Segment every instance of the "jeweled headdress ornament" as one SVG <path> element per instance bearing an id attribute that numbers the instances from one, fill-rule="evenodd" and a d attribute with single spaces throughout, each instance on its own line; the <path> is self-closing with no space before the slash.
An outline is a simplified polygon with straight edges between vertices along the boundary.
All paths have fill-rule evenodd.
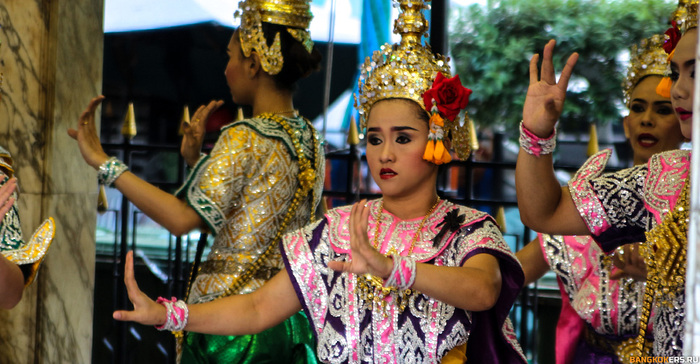
<path id="1" fill-rule="evenodd" d="M 638 44 L 632 46 L 630 50 L 630 62 L 625 79 L 623 81 L 622 85 L 625 104 L 629 106 L 632 91 L 637 84 L 644 78 L 653 75 L 664 77 L 669 73 L 669 65 L 667 61 L 667 55 L 663 49 L 664 35 L 657 34 L 649 38 L 644 39 Z"/>
<path id="2" fill-rule="evenodd" d="M 682 35 L 688 30 L 694 28 L 698 26 L 698 12 L 697 14 L 698 6 L 698 0 L 679 0 L 678 6 L 672 14 L 670 19 L 673 24 L 674 21 Z"/>
<path id="3" fill-rule="evenodd" d="M 238 9 L 233 16 L 241 19 L 239 35 L 242 50 L 245 56 L 249 57 L 253 49 L 258 52 L 263 70 L 271 75 L 277 75 L 282 69 L 284 61 L 281 51 L 281 45 L 279 33 L 275 35 L 272 45 L 268 45 L 262 27 L 262 22 L 286 26 L 289 34 L 305 46 L 306 50 L 310 53 L 314 47 L 308 30 L 310 22 L 313 16 L 310 10 L 309 0 L 245 0 L 239 2 Z"/>
<path id="4" fill-rule="evenodd" d="M 373 104 L 381 100 L 395 98 L 413 100 L 431 115 L 429 143 L 424 158 L 438 164 L 449 162 L 451 158 L 442 141 L 443 137 L 451 139 L 452 146 L 460 159 L 466 159 L 470 152 L 469 126 L 467 122 L 459 122 L 458 113 L 466 106 L 471 90 L 462 87 L 459 77 L 449 78 L 451 73 L 447 58 L 432 52 L 429 46 L 421 42 L 428 29 L 428 23 L 422 12 L 429 7 L 421 0 L 397 0 L 401 11 L 394 25 L 394 33 L 401 35 L 401 41 L 397 44 L 385 44 L 364 61 L 358 83 L 359 92 L 355 96 L 355 106 L 360 113 L 360 128 L 365 131 L 370 110 Z"/>
<path id="5" fill-rule="evenodd" d="M 676 9 L 672 14 L 670 18 L 671 26 L 664 34 L 664 41 L 663 48 L 668 55 L 667 59 L 669 62 L 673 55 L 676 47 L 682 35 L 687 31 L 698 26 L 697 14 L 698 8 L 698 0 L 680 0 Z M 666 97 L 670 97 L 670 92 L 672 84 L 670 77 L 664 77 L 657 87 L 657 93 L 662 96 Z"/>

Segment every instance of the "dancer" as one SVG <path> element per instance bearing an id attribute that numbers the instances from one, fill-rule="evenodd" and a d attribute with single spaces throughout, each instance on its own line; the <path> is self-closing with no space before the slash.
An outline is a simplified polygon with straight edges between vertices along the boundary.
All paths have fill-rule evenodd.
<path id="1" fill-rule="evenodd" d="M 224 102 L 213 101 L 195 112 L 183 138 L 183 153 L 188 161 L 195 164 L 186 182 L 174 196 L 151 185 L 129 172 L 124 164 L 104 153 L 95 129 L 94 112 L 103 97 L 94 98 L 79 119 L 78 128 L 68 133 L 78 141 L 84 160 L 98 171 L 98 178 L 106 185 L 112 184 L 143 212 L 177 236 L 198 228 L 205 228 L 216 236 L 207 260 L 202 263 L 189 290 L 188 303 L 202 303 L 228 296 L 254 292 L 284 267 L 277 245 L 283 234 L 308 224 L 321 198 L 324 158 L 319 137 L 309 121 L 297 114 L 292 101 L 296 82 L 319 68 L 321 57 L 310 38 L 308 27 L 312 17 L 307 0 L 248 0 L 240 2 L 236 15 L 242 23 L 230 39 L 227 51 L 229 58 L 225 73 L 234 103 L 251 106 L 254 117 L 238 121 L 225 127 L 211 153 L 197 160 L 201 143 L 195 131 L 202 130 L 208 118 Z M 182 363 L 225 362 L 257 363 L 271 358 L 290 363 L 315 362 L 313 335 L 302 312 L 298 312 L 279 325 L 257 335 L 223 336 L 186 333 L 182 350 Z"/>
<path id="2" fill-rule="evenodd" d="M 457 113 L 467 105 L 470 91 L 462 87 L 458 77 L 451 78 L 447 60 L 434 54 L 420 43 L 428 25 L 421 12 L 427 6 L 415 0 L 401 0 L 401 12 L 395 28 L 403 37 L 399 44 L 382 46 L 364 65 L 356 101 L 368 145 L 366 152 L 370 173 L 382 192 L 382 198 L 331 210 L 319 221 L 286 236 L 281 244 L 286 267 L 263 287 L 250 295 L 229 297 L 209 303 L 185 306 L 184 302 L 159 299 L 159 305 L 140 291 L 134 279 L 131 252 L 126 265 L 125 281 L 135 310 L 114 312 L 114 319 L 220 334 L 240 334 L 260 331 L 276 324 L 301 308 L 305 311 L 318 341 L 317 353 L 322 362 L 336 363 L 385 362 L 410 363 L 437 363 L 453 348 L 466 344 L 466 360 L 476 363 L 524 363 L 525 359 L 515 339 L 507 316 L 522 284 L 522 270 L 503 239 L 494 220 L 485 213 L 439 199 L 436 190 L 438 165 L 450 159 L 450 145 L 462 159 L 468 155 L 468 127 L 461 124 Z"/>
<path id="3" fill-rule="evenodd" d="M 15 307 L 21 299 L 24 289 L 34 281 L 44 257 L 52 242 L 55 235 L 55 224 L 53 218 L 49 217 L 34 233 L 28 242 L 24 240 L 22 232 L 18 210 L 14 203 L 18 199 L 17 186 L 17 180 L 14 176 L 13 161 L 9 152 L 0 146 L 0 200 L 2 204 L 0 211 L 0 308 L 7 309 Z"/>
<path id="4" fill-rule="evenodd" d="M 630 345 L 634 346 L 639 329 L 639 323 L 645 286 L 635 280 L 646 281 L 646 271 L 643 260 L 636 254 L 638 245 L 627 245 L 627 253 L 608 257 L 589 236 L 561 236 L 538 233 L 538 237 L 516 254 L 524 269 L 526 286 L 540 278 L 551 268 L 556 274 L 562 297 L 562 308 L 557 326 L 556 353 L 557 363 L 621 363 L 625 359 L 617 354 L 628 354 Z M 664 39 L 663 35 L 655 35 L 632 47 L 629 67 L 622 85 L 624 97 L 629 113 L 623 120 L 624 129 L 633 151 L 633 161 L 635 165 L 644 165 L 652 155 L 667 150 L 678 149 L 684 138 L 669 98 L 656 94 L 656 88 L 668 69 L 667 55 L 662 47 Z"/>
<path id="5" fill-rule="evenodd" d="M 530 62 L 530 86 L 524 107 L 521 134 L 521 147 L 516 168 L 516 186 L 521 214 L 524 223 L 537 231 L 561 234 L 592 234 L 603 250 L 609 252 L 622 244 L 643 241 L 641 252 L 647 264 L 648 275 L 635 350 L 627 355 L 648 355 L 645 342 L 651 310 L 655 310 L 653 317 L 653 356 L 682 356 L 685 310 L 685 250 L 687 242 L 688 184 L 690 155 L 689 151 L 675 150 L 654 155 L 647 164 L 609 174 L 602 174 L 609 153 L 603 152 L 591 158 L 569 183 L 568 187 L 560 187 L 553 175 L 551 153 L 554 148 L 554 126 L 563 106 L 567 84 L 577 59 L 576 53 L 571 56 L 563 70 L 559 82 L 555 81 L 552 59 L 554 41 L 550 41 L 544 49 L 541 79 L 538 80 L 537 55 Z M 692 128 L 692 100 L 694 92 L 694 73 L 697 36 L 697 0 L 681 0 L 673 17 L 673 26 L 666 34 L 670 36 L 663 48 L 670 53 L 672 86 L 670 91 L 671 99 L 683 135 L 690 140 Z"/>

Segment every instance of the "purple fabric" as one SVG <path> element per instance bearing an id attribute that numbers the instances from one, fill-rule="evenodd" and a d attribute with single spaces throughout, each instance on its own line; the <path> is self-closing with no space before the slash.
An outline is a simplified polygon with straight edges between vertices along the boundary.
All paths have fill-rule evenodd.
<path id="1" fill-rule="evenodd" d="M 520 265 L 509 256 L 492 250 L 477 249 L 466 258 L 484 252 L 498 257 L 502 279 L 501 293 L 495 305 L 490 310 L 472 313 L 472 330 L 467 345 L 467 351 L 466 355 L 469 363 L 522 363 L 522 359 L 505 338 L 501 329 L 524 283 L 524 274 Z"/>
<path id="2" fill-rule="evenodd" d="M 587 344 L 585 340 L 580 340 L 573 360 L 572 364 L 621 364 L 615 355 L 605 353 L 594 348 Z"/>

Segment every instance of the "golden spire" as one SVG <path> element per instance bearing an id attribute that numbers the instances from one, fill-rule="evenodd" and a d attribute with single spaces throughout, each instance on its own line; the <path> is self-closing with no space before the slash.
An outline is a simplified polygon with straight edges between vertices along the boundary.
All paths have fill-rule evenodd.
<path id="1" fill-rule="evenodd" d="M 108 198 L 107 200 L 105 186 L 101 184 L 99 186 L 97 205 L 97 208 L 98 212 L 103 213 L 107 211 L 109 207 L 108 202 Z"/>
<path id="2" fill-rule="evenodd" d="M 356 124 L 356 122 L 354 116 L 351 116 L 350 124 L 348 130 L 347 141 L 348 145 L 352 146 L 357 145 L 360 143 L 358 131 Z"/>
<path id="3" fill-rule="evenodd" d="M 473 152 L 478 151 L 480 147 L 478 137 L 477 135 L 475 126 L 471 118 L 467 118 L 468 126 L 468 131 L 470 138 L 470 143 L 471 151 Z"/>
<path id="4" fill-rule="evenodd" d="M 507 230 L 506 225 L 506 220 L 505 216 L 504 207 L 503 206 L 499 206 L 496 212 L 495 220 L 500 229 L 500 231 L 504 234 L 505 234 Z"/>
<path id="5" fill-rule="evenodd" d="M 596 126 L 593 122 L 590 127 L 589 136 L 589 140 L 587 148 L 587 156 L 589 157 L 595 154 L 599 151 L 598 139 L 597 134 L 597 130 Z"/>
<path id="6" fill-rule="evenodd" d="M 180 121 L 178 135 L 183 135 L 184 133 L 184 126 L 185 124 L 189 124 L 191 120 L 190 117 L 190 113 L 187 105 L 184 106 L 183 114 Z"/>
<path id="7" fill-rule="evenodd" d="M 123 136 L 128 139 L 132 139 L 137 134 L 135 116 L 133 102 L 130 102 L 128 105 L 127 112 L 121 132 Z"/>

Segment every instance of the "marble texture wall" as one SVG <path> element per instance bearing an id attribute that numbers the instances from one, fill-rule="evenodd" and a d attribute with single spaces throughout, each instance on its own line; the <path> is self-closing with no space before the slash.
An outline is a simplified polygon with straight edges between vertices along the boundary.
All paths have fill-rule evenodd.
<path id="1" fill-rule="evenodd" d="M 18 203 L 25 239 L 29 238 L 34 229 L 48 216 L 53 216 L 57 226 L 57 234 L 34 284 L 25 292 L 22 302 L 14 309 L 0 312 L 0 361 L 10 363 L 91 363 L 93 296 L 95 257 L 95 230 L 97 187 L 95 172 L 83 162 L 75 143 L 65 131 L 76 124 L 78 116 L 91 98 L 101 92 L 103 47 L 103 0 L 1 0 L 0 5 L 0 72 L 4 73 L 5 82 L 0 93 L 0 141 L 13 155 L 21 192 Z"/>

